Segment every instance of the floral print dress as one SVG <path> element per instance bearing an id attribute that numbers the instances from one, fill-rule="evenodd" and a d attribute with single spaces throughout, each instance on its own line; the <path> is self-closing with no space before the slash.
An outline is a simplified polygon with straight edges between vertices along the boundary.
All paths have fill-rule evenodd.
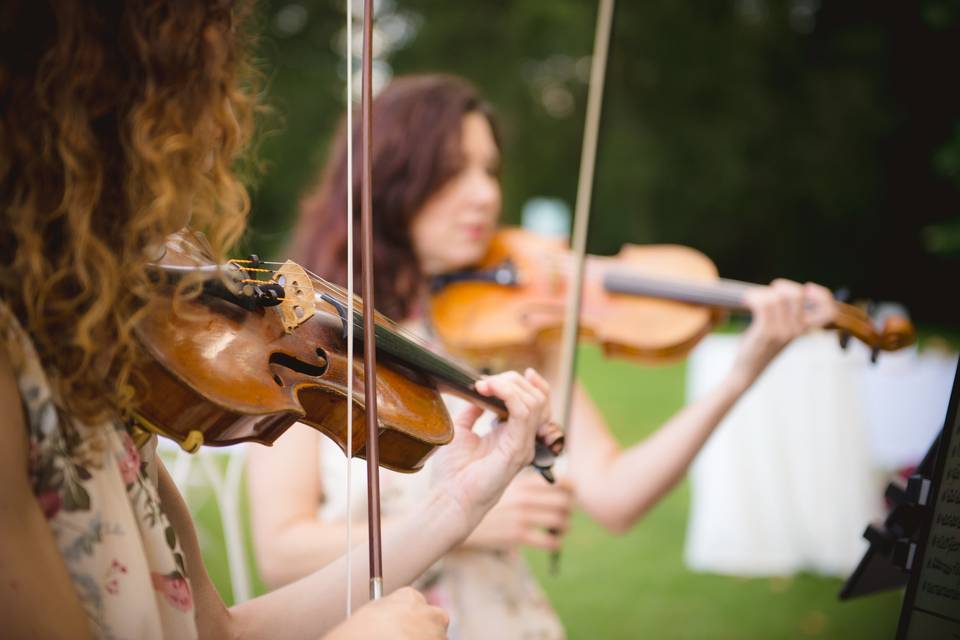
<path id="1" fill-rule="evenodd" d="M 29 467 L 31 485 L 51 529 L 95 637 L 140 639 L 197 637 L 191 587 L 186 572 L 184 558 L 173 529 L 161 509 L 156 486 L 155 437 L 139 450 L 122 424 L 83 425 L 64 413 L 55 401 L 54 393 L 29 338 L 8 308 L 0 300 L 0 344 L 13 366 L 28 423 L 29 437 Z"/>

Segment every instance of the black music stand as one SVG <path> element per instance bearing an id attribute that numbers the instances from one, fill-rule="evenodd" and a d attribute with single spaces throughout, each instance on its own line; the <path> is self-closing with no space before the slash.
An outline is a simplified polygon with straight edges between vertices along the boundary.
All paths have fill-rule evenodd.
<path id="1" fill-rule="evenodd" d="M 958 366 L 944 426 L 905 489 L 893 484 L 888 486 L 886 496 L 893 506 L 882 527 L 869 526 L 864 534 L 871 546 L 840 592 L 840 598 L 845 599 L 907 585 L 897 631 L 897 640 L 960 640 L 960 412 L 960 364 Z"/>
<path id="2" fill-rule="evenodd" d="M 929 481 L 928 494 L 929 500 L 924 501 L 919 523 L 917 541 L 909 550 L 907 567 L 910 573 L 897 631 L 897 640 L 960 640 L 960 364 L 959 366 Z"/>
<path id="3" fill-rule="evenodd" d="M 890 505 L 890 510 L 882 525 L 868 525 L 862 536 L 871 544 L 840 591 L 839 598 L 845 600 L 878 592 L 903 587 L 908 581 L 909 573 L 906 567 L 911 545 L 917 542 L 924 507 L 919 503 L 924 502 L 929 489 L 929 478 L 933 472 L 933 466 L 940 440 L 939 434 L 904 488 L 895 483 L 890 483 L 885 490 L 885 497 Z"/>

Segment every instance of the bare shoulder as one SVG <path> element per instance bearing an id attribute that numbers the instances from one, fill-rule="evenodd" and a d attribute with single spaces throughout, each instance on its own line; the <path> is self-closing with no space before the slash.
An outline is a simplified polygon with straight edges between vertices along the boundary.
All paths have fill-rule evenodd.
<path id="1" fill-rule="evenodd" d="M 0 435 L 4 438 L 5 446 L 0 447 L 0 467 L 6 471 L 0 471 L 0 479 L 10 478 L 10 474 L 15 473 L 23 477 L 26 469 L 27 436 L 20 392 L 12 364 L 8 355 L 4 349 L 0 348 L 0 407 L 10 408 L 0 413 Z"/>
<path id="2" fill-rule="evenodd" d="M 14 370 L 8 354 L 0 347 L 0 408 L 0 435 L 3 439 L 0 455 L 0 513 L 5 514 L 0 519 L 0 620 L 4 621 L 4 637 L 90 637 L 88 621 L 45 516 L 33 493 L 28 474 L 28 437 L 22 401 Z M 57 615 L 43 615 L 44 611 L 56 611 Z"/>

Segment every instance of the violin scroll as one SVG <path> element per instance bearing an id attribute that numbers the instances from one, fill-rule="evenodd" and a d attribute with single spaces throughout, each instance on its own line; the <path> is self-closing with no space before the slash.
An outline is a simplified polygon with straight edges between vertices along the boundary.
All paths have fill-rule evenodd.
<path id="1" fill-rule="evenodd" d="M 850 336 L 855 337 L 871 349 L 871 360 L 876 361 L 880 351 L 896 351 L 909 346 L 916 341 L 916 332 L 911 322 L 901 315 L 894 314 L 886 315 L 878 325 L 865 310 L 845 302 L 837 302 L 836 307 L 836 318 L 828 328 L 839 330 L 840 346 L 845 348 Z"/>

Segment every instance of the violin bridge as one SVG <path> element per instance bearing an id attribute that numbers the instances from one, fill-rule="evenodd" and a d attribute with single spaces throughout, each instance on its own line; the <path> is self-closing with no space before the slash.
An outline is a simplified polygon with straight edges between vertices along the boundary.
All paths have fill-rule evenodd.
<path id="1" fill-rule="evenodd" d="M 278 307 L 285 330 L 288 334 L 313 316 L 316 309 L 315 295 L 311 279 L 300 265 L 288 260 L 274 273 L 274 280 L 283 287 L 284 296 Z"/>

